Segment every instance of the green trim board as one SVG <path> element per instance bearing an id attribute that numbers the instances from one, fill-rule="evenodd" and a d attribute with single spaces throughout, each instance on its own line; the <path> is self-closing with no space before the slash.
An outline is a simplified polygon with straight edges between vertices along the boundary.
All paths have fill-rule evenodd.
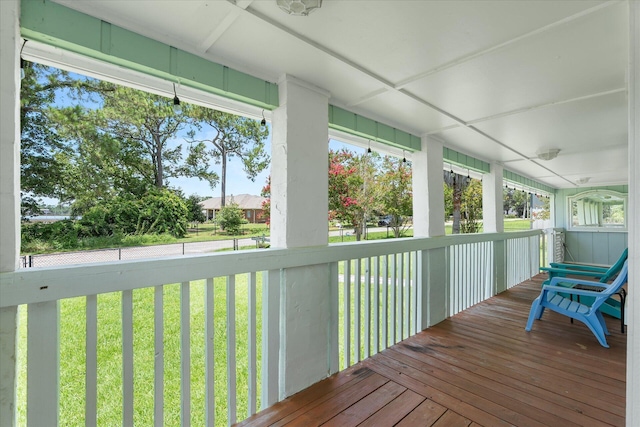
<path id="1" fill-rule="evenodd" d="M 443 150 L 443 161 L 446 163 L 451 163 L 466 169 L 474 170 L 474 171 L 482 173 L 490 173 L 490 164 L 481 160 L 475 158 L 458 152 L 450 148 L 444 147 Z"/>
<path id="2" fill-rule="evenodd" d="M 120 66 L 218 95 L 270 110 L 279 106 L 277 85 L 210 61 L 198 56 L 157 41 L 47 0 L 21 0 L 21 34 L 25 39 L 36 41 L 57 47 L 108 63 Z"/>
<path id="3" fill-rule="evenodd" d="M 508 181 L 519 184 L 532 189 L 537 189 L 544 192 L 551 194 L 556 194 L 556 189 L 528 178 L 526 178 L 513 172 L 509 171 L 505 169 L 503 172 L 503 178 Z"/>
<path id="4" fill-rule="evenodd" d="M 329 128 L 345 132 L 354 135 L 412 152 L 421 150 L 421 142 L 420 138 L 411 134 L 357 114 L 343 109 L 337 106 L 329 105 Z"/>

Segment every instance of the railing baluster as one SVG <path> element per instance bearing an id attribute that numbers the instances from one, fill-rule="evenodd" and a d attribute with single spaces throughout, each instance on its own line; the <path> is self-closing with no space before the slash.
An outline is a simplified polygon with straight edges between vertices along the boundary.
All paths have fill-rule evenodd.
<path id="1" fill-rule="evenodd" d="M 404 301 L 403 294 L 404 288 L 403 284 L 404 276 L 404 260 L 403 253 L 398 253 L 400 254 L 396 254 L 398 261 L 397 269 L 398 273 L 398 279 L 396 283 L 397 301 L 397 308 L 398 316 L 396 325 L 397 331 L 397 341 L 401 341 L 404 336 L 403 328 L 404 314 L 404 307 L 403 303 Z"/>
<path id="2" fill-rule="evenodd" d="M 411 304 L 410 281 L 410 255 L 407 251 L 401 255 L 405 258 L 404 275 L 404 281 L 405 305 L 405 314 L 403 323 L 404 325 L 404 332 L 403 339 L 408 337 L 410 334 Z"/>
<path id="3" fill-rule="evenodd" d="M 397 276 L 396 261 L 396 257 L 395 253 L 390 255 L 391 263 L 391 280 L 389 285 L 390 287 L 389 291 L 391 296 L 390 306 L 391 308 L 391 312 L 389 329 L 391 340 L 390 345 L 396 344 L 396 323 L 396 281 Z"/>
<path id="4" fill-rule="evenodd" d="M 205 398 L 206 402 L 205 407 L 205 422 L 207 427 L 214 427 L 215 423 L 215 349 L 214 345 L 215 341 L 214 316 L 215 311 L 214 278 L 207 278 L 205 286 L 205 373 L 206 383 Z"/>
<path id="5" fill-rule="evenodd" d="M 380 282 L 380 258 L 381 257 L 377 256 L 373 258 L 374 264 L 374 300 L 373 304 L 374 308 L 374 352 L 376 353 L 380 351 L 380 327 Z"/>
<path id="6" fill-rule="evenodd" d="M 382 334 L 383 340 L 383 347 L 385 348 L 390 345 L 389 342 L 388 330 L 389 312 L 388 296 L 389 278 L 389 256 L 384 254 L 383 261 L 384 265 L 383 266 L 383 308 Z"/>
<path id="7" fill-rule="evenodd" d="M 236 383 L 236 345 L 235 312 L 235 275 L 227 276 L 226 296 L 227 308 L 227 386 L 227 401 L 228 425 L 236 424 L 236 394 L 237 390 Z"/>
<path id="8" fill-rule="evenodd" d="M 280 322 L 279 318 L 280 308 L 280 286 L 281 270 L 276 269 L 263 272 L 262 322 L 262 391 L 261 408 L 263 409 L 274 404 L 278 401 L 279 393 L 279 359 L 278 359 L 280 344 L 279 328 Z"/>
<path id="9" fill-rule="evenodd" d="M 97 426 L 97 295 L 88 295 L 86 299 L 86 358 L 85 379 L 86 383 L 85 404 L 85 427 Z"/>
<path id="10" fill-rule="evenodd" d="M 28 325 L 27 348 L 35 351 L 27 351 L 27 420 L 28 426 L 58 426 L 59 392 L 59 315 L 58 300 L 48 302 L 28 304 Z"/>
<path id="11" fill-rule="evenodd" d="M 354 362 L 356 363 L 361 360 L 361 305 L 362 303 L 360 293 L 361 295 L 361 259 L 358 257 L 355 261 L 354 278 L 354 352 Z"/>
<path id="12" fill-rule="evenodd" d="M 154 293 L 154 350 L 155 354 L 154 361 L 154 426 L 159 427 L 164 426 L 164 322 L 164 309 L 163 286 L 155 286 Z"/>
<path id="13" fill-rule="evenodd" d="M 190 282 L 184 282 L 181 284 L 180 303 L 180 320 L 181 324 L 180 331 L 180 341 L 181 357 L 180 361 L 181 367 L 181 376 L 180 380 L 181 386 L 181 403 L 180 412 L 181 426 L 186 427 L 190 426 L 190 416 L 191 412 L 190 407 L 191 400 L 190 391 Z"/>
<path id="14" fill-rule="evenodd" d="M 249 367 L 248 390 L 248 417 L 256 413 L 256 400 L 257 392 L 256 388 L 257 380 L 256 339 L 256 272 L 248 273 L 248 345 L 248 359 Z"/>
<path id="15" fill-rule="evenodd" d="M 371 297 L 370 293 L 371 281 L 371 258 L 367 257 L 365 260 L 365 280 L 364 287 L 365 285 L 364 306 L 364 314 L 365 318 L 364 323 L 364 359 L 368 358 L 370 354 L 370 347 L 371 341 L 370 332 L 371 310 Z"/>
<path id="16" fill-rule="evenodd" d="M 413 285 L 412 288 L 414 296 L 413 301 L 413 318 L 412 316 L 413 334 L 415 334 L 422 329 L 418 325 L 418 303 L 419 299 L 418 290 L 417 271 L 418 267 L 418 251 L 413 251 L 411 255 L 413 260 L 412 265 L 413 265 L 412 274 L 411 280 Z"/>
<path id="17" fill-rule="evenodd" d="M 350 360 L 351 346 L 350 341 L 351 335 L 350 331 L 351 325 L 350 313 L 351 313 L 350 293 L 351 291 L 350 287 L 351 271 L 351 260 L 346 260 L 344 263 L 344 326 L 344 345 L 343 350 L 345 362 L 344 368 L 351 366 Z"/>
<path id="18" fill-rule="evenodd" d="M 330 323 L 329 364 L 330 362 L 329 371 L 330 375 L 339 371 L 340 362 L 339 357 L 339 303 L 340 305 L 339 296 L 340 287 L 339 282 L 339 262 L 332 262 L 330 265 L 330 311 Z"/>
<path id="19" fill-rule="evenodd" d="M 133 426 L 133 332 L 133 298 L 131 289 L 122 292 L 122 357 L 123 393 L 123 425 L 128 426 Z"/>

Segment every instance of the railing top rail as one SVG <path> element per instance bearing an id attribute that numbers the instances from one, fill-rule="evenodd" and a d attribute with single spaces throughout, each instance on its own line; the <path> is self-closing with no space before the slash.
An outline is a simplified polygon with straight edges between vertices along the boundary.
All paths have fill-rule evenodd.
<path id="1" fill-rule="evenodd" d="M 350 259 L 371 257 L 403 252 L 441 248 L 461 244 L 496 241 L 540 235 L 542 230 L 530 230 L 520 232 L 475 234 L 426 238 L 417 238 L 377 241 L 339 243 L 326 246 L 285 249 L 250 250 L 189 256 L 177 256 L 163 258 L 45 268 L 36 268 L 0 273 L 0 307 L 57 300 L 66 298 L 135 289 L 194 280 L 260 271 L 273 270 L 334 262 Z"/>

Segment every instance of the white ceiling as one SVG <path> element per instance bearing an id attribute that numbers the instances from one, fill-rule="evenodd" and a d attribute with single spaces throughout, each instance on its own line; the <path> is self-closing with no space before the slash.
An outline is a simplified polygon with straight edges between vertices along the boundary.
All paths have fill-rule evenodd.
<path id="1" fill-rule="evenodd" d="M 628 48 L 627 2 L 574 1 L 482 1 L 324 0 L 322 8 L 303 18 L 282 13 L 273 0 L 239 0 L 175 1 L 57 0 L 61 4 L 208 59 L 275 83 L 285 72 L 330 91 L 333 104 L 420 136 L 428 134 L 442 140 L 446 146 L 484 160 L 505 162 L 505 168 L 557 188 L 574 187 L 580 178 L 590 177 L 588 186 L 624 184 L 628 181 L 626 71 Z M 537 159 L 538 151 L 559 147 L 560 155 L 550 162 Z"/>

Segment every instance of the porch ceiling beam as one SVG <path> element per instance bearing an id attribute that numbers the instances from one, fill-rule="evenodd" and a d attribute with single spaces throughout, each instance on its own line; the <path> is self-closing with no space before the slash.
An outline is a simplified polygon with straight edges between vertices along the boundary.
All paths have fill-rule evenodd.
<path id="1" fill-rule="evenodd" d="M 236 0 L 238 1 L 227 0 L 236 6 L 228 15 L 223 18 L 222 22 L 213 29 L 210 33 L 198 46 L 198 50 L 203 53 L 207 52 L 231 26 L 237 19 L 241 15 L 241 11 L 249 7 L 253 0 Z"/>

